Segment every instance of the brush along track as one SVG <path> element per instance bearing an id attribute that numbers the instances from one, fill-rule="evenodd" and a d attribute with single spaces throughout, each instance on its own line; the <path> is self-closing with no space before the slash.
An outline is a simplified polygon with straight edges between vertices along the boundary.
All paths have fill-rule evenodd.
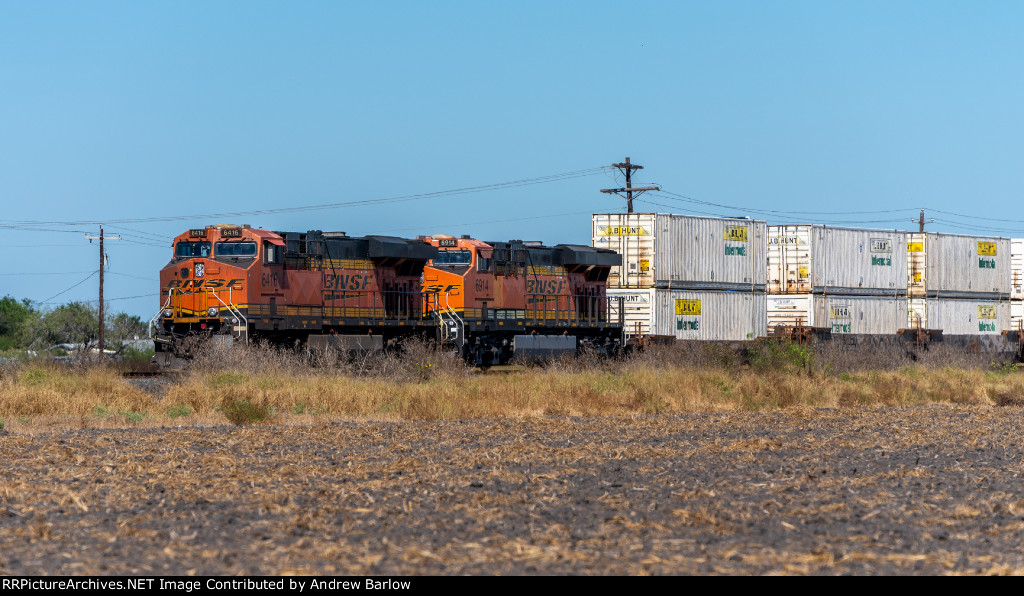
<path id="1" fill-rule="evenodd" d="M 898 409 L 784 410 L 774 412 L 600 419 L 537 418 L 495 421 L 413 422 L 329 422 L 311 426 L 211 427 L 120 430 L 88 429 L 32 436 L 0 434 L 5 473 L 0 492 L 0 575 L 112 574 L 340 574 L 916 574 L 1024 572 L 1024 448 L 1018 438 L 1024 411 L 1017 407 L 927 406 Z"/>

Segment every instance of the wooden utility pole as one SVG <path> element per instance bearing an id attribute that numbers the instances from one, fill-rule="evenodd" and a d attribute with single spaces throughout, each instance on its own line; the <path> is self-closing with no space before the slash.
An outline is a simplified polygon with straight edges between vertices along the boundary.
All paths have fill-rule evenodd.
<path id="1" fill-rule="evenodd" d="M 643 169 L 643 166 L 632 164 L 627 156 L 624 163 L 611 164 L 615 167 L 624 172 L 626 180 L 626 187 L 615 189 L 602 189 L 600 192 L 610 194 L 617 194 L 627 200 L 627 213 L 633 213 L 633 205 L 634 193 L 638 196 L 644 192 L 650 190 L 660 190 L 658 186 L 637 187 L 633 187 L 631 183 L 631 172 L 634 170 Z"/>
<path id="2" fill-rule="evenodd" d="M 104 251 L 104 242 L 105 238 L 102 226 L 100 226 L 100 233 L 98 237 L 90 236 L 85 236 L 91 243 L 94 238 L 99 240 L 100 263 L 99 274 L 99 295 L 98 318 L 99 327 L 98 331 L 99 351 L 101 356 L 104 352 L 104 299 L 103 295 L 104 285 L 104 271 L 106 264 L 106 255 Z M 120 236 L 106 238 L 113 240 L 121 240 Z"/>
<path id="3" fill-rule="evenodd" d="M 924 209 L 921 209 L 920 214 L 920 218 L 916 221 L 919 225 L 919 233 L 924 233 L 924 227 L 926 223 L 934 223 L 934 219 L 930 220 L 926 222 L 924 216 Z"/>

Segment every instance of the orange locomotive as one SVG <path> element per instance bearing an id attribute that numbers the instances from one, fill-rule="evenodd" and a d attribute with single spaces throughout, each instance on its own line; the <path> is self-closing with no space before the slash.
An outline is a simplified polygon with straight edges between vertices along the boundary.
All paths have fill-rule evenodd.
<path id="1" fill-rule="evenodd" d="M 424 270 L 423 289 L 427 297 L 427 309 L 438 320 L 441 340 L 457 345 L 467 360 L 481 366 L 507 362 L 512 355 L 543 355 L 562 352 L 575 352 L 584 346 L 606 353 L 615 353 L 621 346 L 621 322 L 608 320 L 606 285 L 611 266 L 621 265 L 621 256 L 611 250 L 572 245 L 545 246 L 535 241 L 483 242 L 466 236 L 436 235 L 422 238 L 439 250 Z"/>
<path id="2" fill-rule="evenodd" d="M 294 343 L 364 350 L 381 349 L 387 341 L 419 333 L 435 334 L 437 324 L 425 309 L 420 284 L 426 262 L 438 253 L 436 248 L 422 241 L 381 236 L 351 237 L 339 232 L 277 232 L 235 225 L 219 225 L 190 230 L 174 238 L 172 259 L 160 272 L 161 309 L 151 322 L 151 333 L 156 345 L 156 362 L 170 366 L 176 358 L 187 357 L 199 340 L 216 337 L 227 343 L 258 338 L 281 343 Z"/>

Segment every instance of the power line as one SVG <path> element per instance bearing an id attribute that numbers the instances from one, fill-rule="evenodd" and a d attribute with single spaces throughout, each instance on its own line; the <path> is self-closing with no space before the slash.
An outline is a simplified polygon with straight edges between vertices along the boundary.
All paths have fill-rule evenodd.
<path id="1" fill-rule="evenodd" d="M 599 167 L 538 177 L 485 185 L 375 199 L 367 199 L 314 205 L 207 214 L 187 215 L 96 221 L 26 221 L 0 222 L 0 228 L 11 229 L 33 229 L 25 226 L 42 225 L 86 225 L 165 222 L 195 219 L 229 218 L 338 208 L 418 200 L 447 196 L 513 188 L 524 186 L 549 183 L 594 175 L 602 171 L 606 167 Z"/>
<path id="2" fill-rule="evenodd" d="M 40 304 L 46 304 L 51 302 L 55 298 L 86 282 L 94 276 L 97 275 L 98 271 L 93 271 L 90 275 L 83 279 L 79 282 L 56 294 L 45 300 L 40 302 Z"/>
<path id="3" fill-rule="evenodd" d="M 76 274 L 89 273 L 89 271 L 74 271 L 70 272 L 36 272 L 14 273 L 0 273 L 0 275 L 5 276 L 37 276 L 60 275 L 69 275 Z"/>
<path id="4" fill-rule="evenodd" d="M 413 227 L 401 228 L 390 228 L 379 232 L 389 232 L 415 230 L 421 231 L 425 228 L 435 228 L 442 227 L 449 229 L 462 226 L 477 225 L 482 225 L 542 219 L 548 219 L 558 217 L 588 214 L 592 214 L 594 210 L 581 211 L 540 216 L 525 217 L 497 220 L 456 223 L 446 223 Z"/>

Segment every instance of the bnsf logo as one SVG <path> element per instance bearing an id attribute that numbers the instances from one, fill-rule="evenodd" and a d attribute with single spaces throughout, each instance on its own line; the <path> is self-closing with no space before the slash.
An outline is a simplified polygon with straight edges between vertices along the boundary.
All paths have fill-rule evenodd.
<path id="1" fill-rule="evenodd" d="M 192 279 L 188 280 L 171 280 L 168 284 L 168 289 L 189 289 L 193 290 L 208 289 L 229 288 L 240 284 L 245 280 L 241 279 L 232 279 L 228 280 L 220 279 Z"/>
<path id="2" fill-rule="evenodd" d="M 459 284 L 451 284 L 447 285 L 441 284 L 435 284 L 428 286 L 423 286 L 423 292 L 430 293 L 449 293 L 455 290 L 457 290 L 462 286 Z"/>
<path id="3" fill-rule="evenodd" d="M 552 295 L 557 294 L 561 294 L 563 289 L 564 280 L 542 280 L 528 279 L 526 286 L 526 294 L 547 294 Z"/>
<path id="4" fill-rule="evenodd" d="M 324 284 L 324 289 L 343 290 L 364 290 L 369 287 L 373 280 L 373 274 L 358 274 L 344 275 L 326 274 L 323 276 Z"/>

